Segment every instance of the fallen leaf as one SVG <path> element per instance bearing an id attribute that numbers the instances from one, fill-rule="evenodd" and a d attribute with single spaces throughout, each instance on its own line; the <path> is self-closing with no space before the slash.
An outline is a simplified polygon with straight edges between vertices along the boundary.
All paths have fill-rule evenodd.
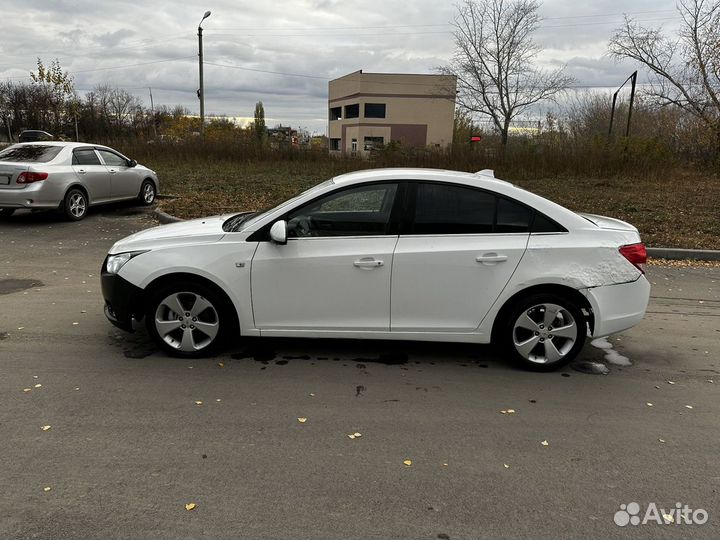
<path id="1" fill-rule="evenodd" d="M 448 463 L 443 463 L 442 465 L 446 467 L 448 466 Z"/>
<path id="2" fill-rule="evenodd" d="M 516 411 L 513 409 L 507 409 L 507 414 L 514 414 Z"/>
<path id="3" fill-rule="evenodd" d="M 31 390 L 31 388 L 25 388 L 24 387 L 23 392 L 30 392 Z"/>
<path id="4" fill-rule="evenodd" d="M 657 440 L 661 443 L 665 443 L 666 441 L 664 439 L 660 438 Z"/>
<path id="5" fill-rule="evenodd" d="M 363 435 L 359 432 L 355 432 L 353 435 L 356 437 L 360 437 Z"/>
<path id="6" fill-rule="evenodd" d="M 307 420 L 307 418 L 303 417 L 299 417 L 297 418 L 298 422 L 303 423 L 305 423 Z"/>
<path id="7" fill-rule="evenodd" d="M 670 514 L 663 514 L 663 518 L 664 518 L 666 522 L 670 523 L 674 523 L 674 517 Z"/>
<path id="8" fill-rule="evenodd" d="M 17 330 L 22 330 L 25 328 L 23 327 L 18 327 Z"/>
<path id="9" fill-rule="evenodd" d="M 315 394 L 314 393 L 310 393 L 309 396 L 311 397 L 315 397 Z"/>
<path id="10" fill-rule="evenodd" d="M 544 446 L 548 446 L 549 444 L 547 440 L 543 440 L 542 442 L 541 440 L 541 445 Z"/>
<path id="11" fill-rule="evenodd" d="M 73 322 L 72 325 L 79 325 L 79 322 Z"/>
<path id="12" fill-rule="evenodd" d="M 712 383 L 714 383 L 714 380 L 712 379 L 708 379 L 707 382 Z"/>
<path id="13" fill-rule="evenodd" d="M 34 385 L 35 388 L 39 388 L 42 387 L 42 384 L 39 383 Z"/>
<path id="14" fill-rule="evenodd" d="M 203 403 L 202 401 L 198 400 L 194 402 L 196 403 L 194 404 L 198 405 L 202 405 Z"/>
<path id="15" fill-rule="evenodd" d="M 187 511 L 191 511 L 196 508 L 197 505 L 194 503 L 187 503 L 186 505 L 185 503 L 185 508 Z"/>
<path id="16" fill-rule="evenodd" d="M 82 315 L 83 314 L 87 313 L 87 311 L 85 310 L 81 310 Z"/>
<path id="17" fill-rule="evenodd" d="M 49 425 L 43 425 L 45 426 L 41 426 L 41 430 L 46 431 L 50 429 L 52 427 Z"/>
<path id="18" fill-rule="evenodd" d="M 221 399 L 219 398 L 215 400 L 217 401 L 215 402 L 221 402 Z"/>
<path id="19" fill-rule="evenodd" d="M 504 468 L 508 469 L 511 467 L 507 464 L 503 464 Z"/>
<path id="20" fill-rule="evenodd" d="M 676 382 L 669 380 L 665 382 L 669 383 L 667 384 L 674 385 L 675 383 Z"/>
<path id="21" fill-rule="evenodd" d="M 224 368 L 224 363 L 220 362 L 217 365 L 219 366 L 217 367 Z"/>
<path id="22" fill-rule="evenodd" d="M 40 377 L 36 375 L 31 376 L 35 379 L 37 379 Z"/>
<path id="23" fill-rule="evenodd" d="M 348 434 L 347 436 L 349 437 L 347 438 L 354 439 L 356 438 L 354 434 Z"/>
<path id="24" fill-rule="evenodd" d="M 46 492 L 51 491 L 52 488 L 49 486 L 47 486 L 43 488 L 43 492 L 44 491 Z"/>
<path id="25" fill-rule="evenodd" d="M 647 402 L 646 405 L 650 407 L 654 406 L 653 405 L 653 403 Z"/>
<path id="26" fill-rule="evenodd" d="M 407 459 L 403 461 L 404 465 L 409 466 L 413 465 L 412 464 L 412 460 L 408 459 Z"/>
<path id="27" fill-rule="evenodd" d="M 693 406 L 691 405 L 685 405 L 685 407 L 689 409 L 693 409 Z"/>

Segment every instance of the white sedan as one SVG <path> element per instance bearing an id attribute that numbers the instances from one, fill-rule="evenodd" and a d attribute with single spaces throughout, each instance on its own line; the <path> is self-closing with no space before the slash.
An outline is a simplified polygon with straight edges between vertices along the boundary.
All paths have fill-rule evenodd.
<path id="1" fill-rule="evenodd" d="M 565 364 L 579 353 L 587 336 L 601 337 L 627 329 L 642 321 L 651 289 L 643 271 L 647 256 L 636 227 L 612 218 L 576 213 L 495 177 L 488 170 L 476 174 L 430 169 L 382 169 L 357 172 L 335 177 L 270 210 L 193 220 L 144 230 L 115 243 L 102 267 L 102 281 L 106 315 L 115 325 L 130 331 L 142 318 L 159 347 L 171 354 L 187 357 L 213 354 L 223 342 L 243 336 L 272 336 L 418 340 L 499 344 L 524 368 L 549 371 Z"/>

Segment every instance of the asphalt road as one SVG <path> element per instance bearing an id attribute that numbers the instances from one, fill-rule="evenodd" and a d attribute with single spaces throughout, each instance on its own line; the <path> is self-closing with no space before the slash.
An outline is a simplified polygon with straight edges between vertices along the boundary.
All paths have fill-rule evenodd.
<path id="1" fill-rule="evenodd" d="M 445 344 L 288 340 L 244 342 L 219 358 L 187 361 L 158 354 L 143 333 L 128 335 L 110 325 L 103 316 L 98 269 L 112 241 L 153 223 L 149 216 L 121 206 L 91 214 L 83 223 L 59 222 L 52 215 L 20 214 L 0 224 L 0 538 L 599 538 L 715 538 L 720 536 L 720 323 L 720 268 L 692 269 L 649 267 L 653 296 L 647 317 L 637 328 L 610 339 L 616 351 L 633 361 L 630 367 L 609 366 L 609 375 L 591 375 L 568 368 L 560 373 L 540 374 L 516 371 L 487 347 Z M 670 510 L 678 502 L 709 512 L 706 525 L 615 525 L 614 513 L 630 502 L 640 503 L 642 517 L 649 502 Z M 582 360 L 603 361 L 603 350 L 587 345 Z"/>

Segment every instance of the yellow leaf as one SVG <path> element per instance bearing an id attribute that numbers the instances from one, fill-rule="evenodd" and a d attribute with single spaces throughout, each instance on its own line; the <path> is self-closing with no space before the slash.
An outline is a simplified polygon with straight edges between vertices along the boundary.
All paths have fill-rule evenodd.
<path id="1" fill-rule="evenodd" d="M 307 420 L 307 418 L 303 417 L 299 417 L 297 418 L 298 422 L 303 423 L 305 423 Z"/>
<path id="2" fill-rule="evenodd" d="M 355 432 L 354 435 L 356 437 L 360 437 L 363 435 L 359 432 Z"/>
<path id="3" fill-rule="evenodd" d="M 507 409 L 507 413 L 510 414 L 514 414 L 515 412 L 515 410 L 513 409 Z"/>
<path id="4" fill-rule="evenodd" d="M 196 508 L 197 505 L 194 503 L 187 503 L 186 505 L 185 503 L 185 508 L 187 511 L 191 511 Z"/>
<path id="5" fill-rule="evenodd" d="M 43 491 L 47 492 L 51 490 L 51 487 L 49 486 L 47 486 L 43 488 Z"/>
<path id="6" fill-rule="evenodd" d="M 665 443 L 666 441 L 664 439 L 660 438 L 657 440 L 661 443 Z"/>
<path id="7" fill-rule="evenodd" d="M 38 388 L 42 387 L 42 384 L 39 383 L 33 386 L 36 388 Z"/>
<path id="8" fill-rule="evenodd" d="M 31 388 L 25 388 L 24 387 L 23 392 L 30 392 L 31 390 Z"/>
<path id="9" fill-rule="evenodd" d="M 693 409 L 693 406 L 691 405 L 685 405 L 685 407 L 689 409 Z"/>
<path id="10" fill-rule="evenodd" d="M 357 438 L 354 436 L 356 435 L 350 434 L 346 436 L 348 436 L 348 438 L 353 439 Z"/>
<path id="11" fill-rule="evenodd" d="M 544 446 L 548 446 L 549 444 L 547 440 L 543 440 L 542 442 L 541 440 L 541 445 Z"/>
<path id="12" fill-rule="evenodd" d="M 665 521 L 669 523 L 673 523 L 674 521 L 674 517 L 670 514 L 663 514 L 663 517 Z"/>
<path id="13" fill-rule="evenodd" d="M 650 407 L 654 406 L 653 405 L 653 403 L 647 402 L 646 405 Z"/>
<path id="14" fill-rule="evenodd" d="M 220 362 L 217 365 L 219 366 L 217 367 L 224 368 L 224 363 Z"/>
<path id="15" fill-rule="evenodd" d="M 43 425 L 45 426 L 41 426 L 41 430 L 46 431 L 50 429 L 52 427 L 49 425 Z"/>
<path id="16" fill-rule="evenodd" d="M 511 467 L 507 464 L 503 464 L 504 468 L 508 469 Z"/>
<path id="17" fill-rule="evenodd" d="M 409 466 L 413 465 L 412 464 L 412 460 L 408 459 L 407 459 L 403 461 L 404 465 Z"/>
<path id="18" fill-rule="evenodd" d="M 196 403 L 194 404 L 198 405 L 202 405 L 203 403 L 202 401 L 198 400 L 194 402 Z"/>

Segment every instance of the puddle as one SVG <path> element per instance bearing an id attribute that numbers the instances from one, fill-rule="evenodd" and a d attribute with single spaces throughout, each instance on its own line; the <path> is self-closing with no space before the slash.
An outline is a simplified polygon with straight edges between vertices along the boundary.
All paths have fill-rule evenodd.
<path id="1" fill-rule="evenodd" d="M 15 279 L 9 278 L 9 279 L 0 279 L 0 295 L 6 294 L 10 294 L 36 287 L 44 286 L 44 283 L 38 280 L 28 279 Z"/>
<path id="2" fill-rule="evenodd" d="M 264 362 L 268 362 L 275 359 L 277 354 L 273 351 L 251 347 L 243 351 L 237 353 L 231 354 L 231 359 L 239 359 L 252 358 L 256 361 Z"/>
<path id="3" fill-rule="evenodd" d="M 633 364 L 628 358 L 620 354 L 615 350 L 613 348 L 612 344 L 605 337 L 592 340 L 591 345 L 604 351 L 605 359 L 608 363 L 619 366 L 629 366 Z"/>
<path id="4" fill-rule="evenodd" d="M 408 363 L 408 358 L 407 354 L 401 353 L 385 353 L 380 355 L 376 358 L 354 358 L 352 361 L 362 363 L 378 363 L 388 365 L 402 365 Z"/>
<path id="5" fill-rule="evenodd" d="M 571 363 L 571 368 L 579 372 L 588 374 L 601 375 L 606 375 L 609 373 L 609 369 L 604 364 L 596 362 L 585 361 L 581 362 L 577 362 Z"/>

